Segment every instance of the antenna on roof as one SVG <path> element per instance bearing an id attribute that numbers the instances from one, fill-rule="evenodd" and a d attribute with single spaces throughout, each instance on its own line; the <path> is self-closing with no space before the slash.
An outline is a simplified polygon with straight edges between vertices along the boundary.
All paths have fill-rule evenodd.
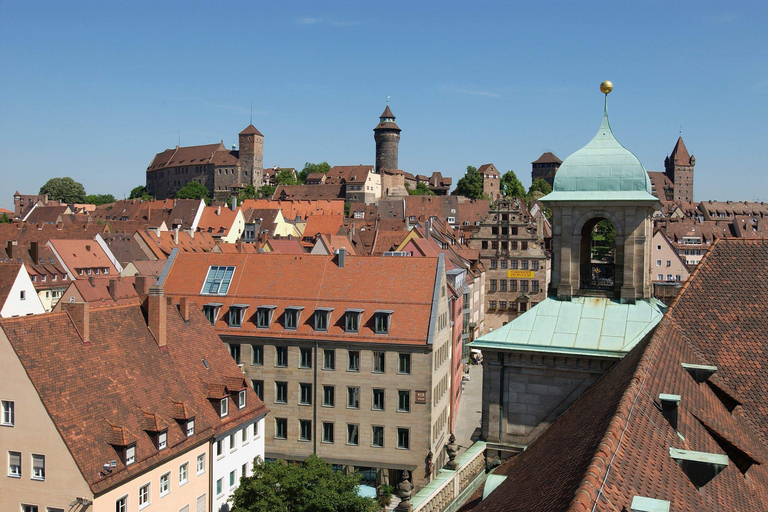
<path id="1" fill-rule="evenodd" d="M 180 148 L 180 128 L 178 131 L 178 145 Z"/>
<path id="2" fill-rule="evenodd" d="M 253 102 L 251 99 L 250 108 L 250 123 L 248 123 L 252 125 L 252 120 L 253 106 Z"/>
<path id="3" fill-rule="evenodd" d="M 389 103 L 390 96 L 387 96 L 387 105 L 388 107 Z"/>

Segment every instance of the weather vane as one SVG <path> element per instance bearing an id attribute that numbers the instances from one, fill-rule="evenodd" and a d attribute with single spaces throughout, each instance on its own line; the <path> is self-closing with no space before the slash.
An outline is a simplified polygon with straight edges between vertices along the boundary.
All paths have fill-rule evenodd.
<path id="1" fill-rule="evenodd" d="M 387 96 L 387 105 L 389 105 L 389 102 L 390 96 Z"/>

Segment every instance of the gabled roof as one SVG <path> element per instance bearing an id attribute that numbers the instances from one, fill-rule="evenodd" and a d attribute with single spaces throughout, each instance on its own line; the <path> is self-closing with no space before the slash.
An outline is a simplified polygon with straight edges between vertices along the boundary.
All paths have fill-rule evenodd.
<path id="1" fill-rule="evenodd" d="M 324 200 L 345 199 L 344 189 L 344 185 L 337 184 L 335 185 L 324 185 L 279 185 L 272 197 L 273 200 Z"/>
<path id="2" fill-rule="evenodd" d="M 174 149 L 168 149 L 156 155 L 148 167 L 146 171 L 154 171 L 170 167 L 202 165 L 213 163 L 213 160 L 217 153 L 225 154 L 229 152 L 222 143 L 184 147 L 177 147 Z"/>
<path id="3" fill-rule="evenodd" d="M 346 236 L 340 235 L 331 235 L 321 234 L 318 242 L 319 244 L 321 239 L 330 254 L 335 254 L 336 251 L 341 248 L 345 248 L 348 255 L 357 255 L 353 244 Z"/>
<path id="4" fill-rule="evenodd" d="M 544 152 L 538 159 L 532 162 L 532 164 L 543 163 L 553 163 L 560 164 L 563 162 L 557 156 L 550 152 Z"/>
<path id="5" fill-rule="evenodd" d="M 178 231 L 178 234 L 171 231 L 158 231 L 142 230 L 135 233 L 134 237 L 140 239 L 156 259 L 166 259 L 176 247 L 182 252 L 210 252 L 217 243 L 210 234 L 206 232 L 198 232 L 191 234 L 185 231 Z"/>
<path id="6" fill-rule="evenodd" d="M 95 308 L 89 311 L 90 345 L 84 344 L 67 312 L 0 320 L 0 324 L 82 474 L 94 493 L 104 492 L 211 438 L 214 433 L 225 431 L 265 413 L 266 409 L 254 392 L 247 388 L 246 408 L 230 407 L 227 418 L 220 418 L 214 407 L 205 397 L 205 382 L 227 383 L 227 377 L 243 376 L 202 313 L 195 307 L 190 307 L 189 322 L 185 322 L 176 306 L 167 305 L 167 350 L 161 351 L 147 325 L 140 305 Z M 122 445 L 136 441 L 136 463 L 126 467 L 121 462 L 107 477 L 100 474 L 103 463 L 119 459 L 114 443 Z M 145 411 L 155 415 L 159 423 L 168 425 L 168 448 L 159 452 L 145 428 Z M 195 434 L 187 438 L 185 425 L 177 423 L 179 402 L 195 412 Z M 99 371 L 83 371 L 84 367 Z"/>
<path id="7" fill-rule="evenodd" d="M 298 240 L 294 239 L 269 239 L 266 243 L 268 244 L 272 251 L 277 254 L 300 255 L 307 254 Z"/>
<path id="8" fill-rule="evenodd" d="M 244 130 L 240 132 L 240 135 L 246 135 L 251 134 L 256 135 L 263 136 L 259 130 L 255 128 L 252 124 L 249 124 Z"/>
<path id="9" fill-rule="evenodd" d="M 313 237 L 319 234 L 333 235 L 337 234 L 343 223 L 344 218 L 343 215 L 316 215 L 308 218 L 306 224 L 303 234 L 304 237 Z"/>
<path id="10" fill-rule="evenodd" d="M 487 174 L 493 175 L 497 175 L 500 173 L 499 172 L 492 163 L 488 163 L 490 164 L 485 164 L 480 166 L 477 170 L 480 174 L 484 175 Z"/>
<path id="11" fill-rule="evenodd" d="M 97 242 L 93 240 L 57 240 L 49 240 L 49 246 L 53 248 L 61 262 L 74 274 L 75 278 L 81 277 L 85 278 L 87 276 L 78 276 L 78 269 L 91 269 L 95 268 L 106 269 L 108 274 L 114 276 L 118 274 L 117 270 L 107 254 Z"/>
<path id="12" fill-rule="evenodd" d="M 198 231 L 206 232 L 214 236 L 226 236 L 234 224 L 240 211 L 240 208 L 233 210 L 225 206 L 206 206 L 202 214 L 198 223 Z"/>
<path id="13" fill-rule="evenodd" d="M 22 263 L 0 263 L 0 309 L 8 298 L 11 290 L 22 267 Z"/>
<path id="14" fill-rule="evenodd" d="M 88 302 L 93 307 L 101 307 L 110 305 L 125 304 L 140 304 L 139 296 L 134 287 L 135 278 L 131 277 L 115 277 L 111 278 L 96 278 L 76 280 L 70 282 L 70 287 L 74 287 L 82 298 L 84 302 Z M 115 298 L 111 294 L 109 288 L 113 283 L 115 286 Z M 68 295 L 68 290 L 61 297 Z"/>

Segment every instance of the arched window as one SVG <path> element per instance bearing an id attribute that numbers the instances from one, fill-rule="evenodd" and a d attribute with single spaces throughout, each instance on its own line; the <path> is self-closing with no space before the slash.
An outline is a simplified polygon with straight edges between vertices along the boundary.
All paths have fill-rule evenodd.
<path id="1" fill-rule="evenodd" d="M 615 282 L 616 246 L 615 242 L 616 234 L 616 228 L 608 219 L 597 217 L 584 224 L 581 235 L 580 268 L 580 290 L 614 291 Z"/>

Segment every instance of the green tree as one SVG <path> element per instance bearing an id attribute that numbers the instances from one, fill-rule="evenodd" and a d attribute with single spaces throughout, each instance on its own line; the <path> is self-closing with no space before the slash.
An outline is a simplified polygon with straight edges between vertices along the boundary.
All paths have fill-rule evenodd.
<path id="1" fill-rule="evenodd" d="M 145 186 L 141 185 L 132 189 L 129 196 L 129 199 L 141 199 L 147 201 L 154 199 L 148 192 Z"/>
<path id="2" fill-rule="evenodd" d="M 86 193 L 82 184 L 74 180 L 70 177 L 58 177 L 49 179 L 40 189 L 39 194 L 47 194 L 49 200 L 60 201 L 67 203 L 85 203 L 86 199 Z"/>
<path id="3" fill-rule="evenodd" d="M 525 190 L 522 184 L 517 177 L 514 171 L 510 170 L 504 174 L 500 180 L 500 186 L 501 192 L 504 197 L 515 198 L 525 197 Z"/>
<path id="4" fill-rule="evenodd" d="M 286 169 L 280 169 L 275 179 L 278 185 L 297 185 L 297 180 L 292 170 Z"/>
<path id="5" fill-rule="evenodd" d="M 264 198 L 271 198 L 274 193 L 275 193 L 276 189 L 276 187 L 271 185 L 263 185 L 263 186 L 259 188 L 257 192 L 259 197 Z"/>
<path id="6" fill-rule="evenodd" d="M 433 191 L 428 188 L 427 184 L 423 182 L 419 182 L 415 189 L 410 188 L 410 184 L 406 184 L 406 188 L 408 191 L 409 195 L 416 196 L 434 196 L 436 195 Z"/>
<path id="7" fill-rule="evenodd" d="M 592 238 L 592 248 L 593 256 L 597 259 L 606 259 L 615 247 L 616 230 L 612 223 L 606 219 L 603 219 L 595 226 Z"/>
<path id="8" fill-rule="evenodd" d="M 317 164 L 306 162 L 304 167 L 298 174 L 298 183 L 303 184 L 305 183 L 307 176 L 311 173 L 326 173 L 330 170 L 331 166 L 326 162 L 324 162 Z"/>
<path id="9" fill-rule="evenodd" d="M 0 224 L 6 224 L 11 223 L 11 219 L 8 215 L 8 214 L 4 212 L 1 216 L 0 214 Z"/>
<path id="10" fill-rule="evenodd" d="M 351 203 L 349 202 L 345 202 L 344 205 L 344 216 L 345 218 L 350 216 L 351 208 Z"/>
<path id="11" fill-rule="evenodd" d="M 86 196 L 86 204 L 100 205 L 112 203 L 116 201 L 112 194 L 90 194 Z"/>
<path id="12" fill-rule="evenodd" d="M 300 463 L 288 463 L 284 461 L 264 462 L 260 460 L 253 464 L 253 476 L 241 478 L 240 485 L 231 499 L 233 512 L 373 512 L 378 509 L 375 499 L 358 496 L 359 476 L 333 471 L 330 465 L 313 454 Z"/>
<path id="13" fill-rule="evenodd" d="M 541 195 L 538 197 L 542 197 L 552 192 L 552 188 L 547 181 L 540 178 L 535 178 L 533 182 L 529 189 L 528 194 L 530 196 L 532 196 L 534 192 L 539 192 Z"/>
<path id="14" fill-rule="evenodd" d="M 461 195 L 473 199 L 479 199 L 483 198 L 483 178 L 476 168 L 471 165 L 467 167 L 467 173 L 458 181 L 457 186 L 453 194 L 456 195 Z"/>
<path id="15" fill-rule="evenodd" d="M 238 205 L 242 204 L 243 201 L 247 199 L 255 199 L 257 194 L 255 187 L 251 184 L 240 190 L 237 195 Z"/>
<path id="16" fill-rule="evenodd" d="M 195 181 L 190 181 L 176 192 L 176 198 L 181 199 L 209 199 L 209 190 L 203 185 Z"/>

